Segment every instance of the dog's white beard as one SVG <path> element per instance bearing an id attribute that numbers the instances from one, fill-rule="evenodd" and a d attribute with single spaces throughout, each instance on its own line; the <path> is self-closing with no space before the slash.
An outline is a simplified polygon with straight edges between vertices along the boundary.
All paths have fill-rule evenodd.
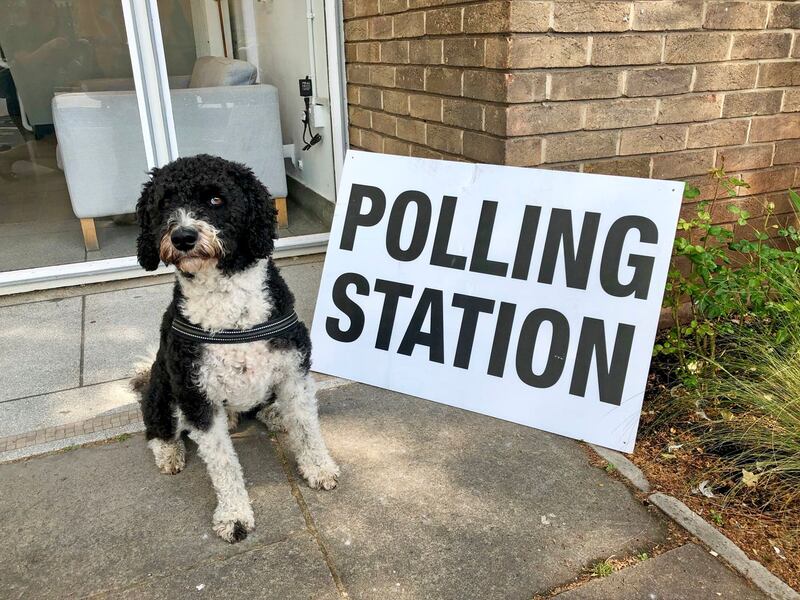
<path id="1" fill-rule="evenodd" d="M 216 267 L 219 260 L 215 258 L 195 257 L 185 257 L 178 260 L 176 264 L 177 268 L 186 273 L 196 273 L 200 271 Z"/>

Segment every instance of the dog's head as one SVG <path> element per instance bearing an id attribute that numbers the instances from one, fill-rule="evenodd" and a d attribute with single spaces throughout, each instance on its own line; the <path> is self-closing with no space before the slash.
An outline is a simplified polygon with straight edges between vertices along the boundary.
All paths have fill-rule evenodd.
<path id="1" fill-rule="evenodd" d="M 183 272 L 192 273 L 205 269 L 218 268 L 226 272 L 234 272 L 246 268 L 258 259 L 267 257 L 272 253 L 276 234 L 276 213 L 273 199 L 251 170 L 244 165 L 208 155 L 199 155 L 179 159 L 161 168 L 153 169 L 137 203 L 137 217 L 140 230 L 137 242 L 138 263 L 146 270 L 156 270 L 160 261 L 174 265 Z"/>

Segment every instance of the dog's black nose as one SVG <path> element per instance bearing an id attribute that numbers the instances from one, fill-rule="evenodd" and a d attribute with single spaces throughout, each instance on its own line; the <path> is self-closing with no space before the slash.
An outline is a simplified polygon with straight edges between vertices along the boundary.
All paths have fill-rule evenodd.
<path id="1" fill-rule="evenodd" d="M 198 237 L 198 233 L 195 229 L 188 227 L 177 227 L 171 234 L 171 240 L 176 249 L 183 251 L 188 251 L 192 249 L 197 241 Z"/>

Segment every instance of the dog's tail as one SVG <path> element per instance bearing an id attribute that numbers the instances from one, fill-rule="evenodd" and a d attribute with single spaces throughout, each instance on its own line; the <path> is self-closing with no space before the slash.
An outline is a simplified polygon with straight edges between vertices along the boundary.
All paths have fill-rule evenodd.
<path id="1" fill-rule="evenodd" d="M 133 373 L 129 381 L 130 389 L 138 395 L 137 400 L 141 401 L 141 397 L 150 382 L 152 366 L 155 360 L 156 354 L 155 350 L 150 350 L 146 355 L 139 358 L 134 365 Z"/>

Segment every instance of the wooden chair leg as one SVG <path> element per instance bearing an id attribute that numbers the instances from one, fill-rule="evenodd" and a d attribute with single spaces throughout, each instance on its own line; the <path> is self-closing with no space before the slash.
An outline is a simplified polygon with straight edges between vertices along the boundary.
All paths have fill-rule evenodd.
<path id="1" fill-rule="evenodd" d="M 288 227 L 288 222 L 287 197 L 276 197 L 275 200 L 275 204 L 277 211 L 277 221 L 279 227 Z"/>
<path id="2" fill-rule="evenodd" d="M 94 219 L 90 218 L 80 219 L 81 226 L 86 250 L 91 251 L 99 249 L 99 245 L 97 235 Z"/>

